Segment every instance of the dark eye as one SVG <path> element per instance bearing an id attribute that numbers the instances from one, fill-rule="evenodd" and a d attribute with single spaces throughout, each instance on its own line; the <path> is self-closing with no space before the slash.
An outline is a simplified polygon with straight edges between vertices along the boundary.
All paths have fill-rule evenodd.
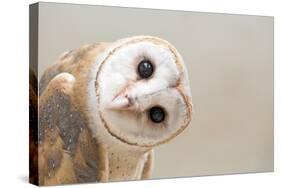
<path id="1" fill-rule="evenodd" d="M 159 123 L 163 121 L 164 121 L 165 117 L 165 113 L 163 109 L 163 108 L 156 106 L 154 107 L 152 107 L 149 111 L 149 115 L 151 120 L 155 123 Z"/>
<path id="2" fill-rule="evenodd" d="M 138 73 L 140 76 L 140 77 L 145 79 L 150 77 L 153 73 L 153 68 L 154 70 L 152 63 L 148 60 L 143 60 L 139 63 L 138 68 Z"/>

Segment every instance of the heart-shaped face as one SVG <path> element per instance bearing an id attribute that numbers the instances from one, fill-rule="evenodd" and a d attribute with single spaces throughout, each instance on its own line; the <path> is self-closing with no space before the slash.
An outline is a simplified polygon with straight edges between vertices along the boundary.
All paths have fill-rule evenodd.
<path id="1" fill-rule="evenodd" d="M 174 47 L 166 41 L 155 37 L 145 36 L 138 36 L 120 40 L 112 44 L 110 52 L 106 55 L 100 65 L 98 74 L 96 76 L 96 86 L 99 111 L 100 118 L 109 133 L 121 141 L 131 145 L 150 147 L 166 142 L 177 135 L 185 129 L 191 120 L 192 107 L 190 90 L 187 71 L 182 58 Z"/>

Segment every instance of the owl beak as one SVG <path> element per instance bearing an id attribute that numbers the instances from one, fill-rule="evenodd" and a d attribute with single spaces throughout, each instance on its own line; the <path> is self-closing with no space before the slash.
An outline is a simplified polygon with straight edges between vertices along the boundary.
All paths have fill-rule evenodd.
<path id="1" fill-rule="evenodd" d="M 121 93 L 114 98 L 107 107 L 108 109 L 113 110 L 137 110 L 138 106 L 138 105 L 135 99 L 128 94 L 130 93 L 127 89 L 126 91 Z"/>
<path id="2" fill-rule="evenodd" d="M 128 97 L 127 97 L 123 95 L 118 95 L 118 96 L 114 98 L 110 104 L 109 104 L 107 108 L 113 110 L 123 110 L 127 109 L 130 105 L 130 103 Z"/>

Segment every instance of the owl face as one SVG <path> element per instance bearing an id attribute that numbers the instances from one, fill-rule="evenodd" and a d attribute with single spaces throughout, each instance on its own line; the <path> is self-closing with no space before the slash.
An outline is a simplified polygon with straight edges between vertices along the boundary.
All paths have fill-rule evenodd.
<path id="1" fill-rule="evenodd" d="M 192 109 L 190 92 L 187 72 L 181 57 L 174 47 L 165 40 L 153 37 L 145 36 L 139 36 L 120 40 L 112 44 L 109 52 L 101 63 L 99 70 L 96 76 L 95 86 L 97 91 L 97 98 L 99 113 L 103 125 L 110 134 L 121 141 L 127 144 L 143 147 L 151 147 L 166 142 L 180 133 L 190 123 Z"/>

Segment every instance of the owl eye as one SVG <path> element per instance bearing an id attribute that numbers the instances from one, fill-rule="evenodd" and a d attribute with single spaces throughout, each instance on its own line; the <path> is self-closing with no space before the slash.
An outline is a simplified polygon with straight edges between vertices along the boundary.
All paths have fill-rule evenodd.
<path id="1" fill-rule="evenodd" d="M 148 60 L 142 60 L 138 65 L 138 73 L 140 77 L 145 79 L 150 77 L 153 73 L 153 68 L 154 70 L 152 63 Z"/>
<path id="2" fill-rule="evenodd" d="M 154 107 L 152 107 L 149 111 L 149 115 L 151 120 L 155 123 L 159 123 L 163 121 L 164 121 L 165 117 L 165 113 L 163 109 L 163 108 L 156 106 Z"/>

